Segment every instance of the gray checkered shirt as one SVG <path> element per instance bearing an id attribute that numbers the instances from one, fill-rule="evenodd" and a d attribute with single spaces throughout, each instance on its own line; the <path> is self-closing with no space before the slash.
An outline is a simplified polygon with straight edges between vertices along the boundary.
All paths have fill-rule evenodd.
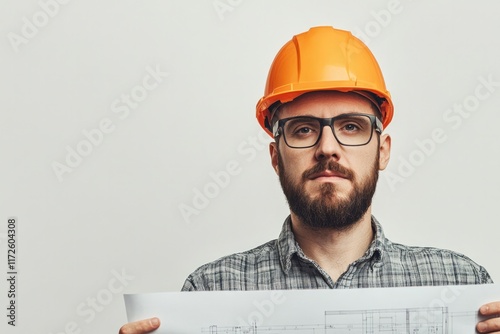
<path id="1" fill-rule="evenodd" d="M 291 227 L 291 221 L 289 216 L 285 221 L 279 238 L 248 251 L 227 256 L 202 266 L 186 278 L 182 291 L 207 290 L 254 290 L 287 289 L 351 288 L 426 286 L 475 284 L 492 283 L 490 276 L 484 268 L 465 256 L 451 251 L 427 247 L 411 247 L 391 242 L 385 238 L 382 228 L 378 221 L 372 216 L 372 223 L 375 233 L 374 239 L 365 254 L 359 259 L 351 264 L 335 283 L 328 274 L 312 260 L 306 257 L 295 240 Z"/>

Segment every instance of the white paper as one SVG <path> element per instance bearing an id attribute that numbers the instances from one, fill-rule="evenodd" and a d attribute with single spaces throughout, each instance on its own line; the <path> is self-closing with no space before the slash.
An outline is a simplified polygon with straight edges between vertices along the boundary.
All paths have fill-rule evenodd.
<path id="1" fill-rule="evenodd" d="M 475 327 L 480 318 L 477 311 L 482 304 L 500 299 L 500 285 L 489 284 L 484 285 L 394 288 L 324 290 L 283 290 L 249 291 L 191 292 L 137 294 L 124 295 L 129 322 L 155 316 L 160 318 L 162 325 L 156 333 L 231 333 L 238 334 L 273 333 L 295 334 L 310 333 L 389 334 L 400 333 L 423 334 L 458 333 L 462 334 L 475 333 Z"/>

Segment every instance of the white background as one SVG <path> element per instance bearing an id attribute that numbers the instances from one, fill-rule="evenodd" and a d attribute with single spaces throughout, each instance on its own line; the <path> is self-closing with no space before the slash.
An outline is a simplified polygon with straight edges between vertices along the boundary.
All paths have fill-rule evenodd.
<path id="1" fill-rule="evenodd" d="M 243 251 L 276 237 L 289 210 L 269 161 L 267 143 L 255 119 L 255 104 L 263 93 L 267 71 L 278 49 L 293 36 L 315 25 L 330 25 L 353 32 L 367 43 L 379 61 L 395 105 L 395 118 L 386 131 L 393 136 L 392 160 L 388 170 L 381 174 L 373 210 L 391 240 L 407 244 L 447 248 L 464 253 L 488 269 L 494 279 L 500 280 L 497 256 L 499 231 L 497 215 L 500 159 L 499 154 L 500 59 L 498 2 L 407 0 L 355 1 L 226 0 L 172 1 L 70 1 L 66 3 L 5 0 L 0 3 L 0 107 L 0 250 L 0 269 L 7 272 L 7 217 L 18 217 L 18 327 L 7 326 L 7 280 L 0 280 L 1 326 L 10 333 L 115 333 L 126 320 L 122 293 L 180 290 L 186 276 L 201 264 L 234 252 Z M 85 146 L 85 131 L 96 129 L 106 118 L 113 130 L 103 135 L 71 171 L 57 176 L 53 164 L 65 164 L 69 151 Z M 139 94 L 148 69 L 168 73 L 133 109 L 115 113 L 123 95 Z M 210 188 L 213 196 L 186 220 L 179 209 L 182 205 L 194 207 L 195 193 Z M 211 173 L 221 173 L 231 161 L 239 172 L 215 190 Z M 416 142 L 426 142 L 438 128 L 447 139 L 422 152 Z M 459 119 L 447 109 L 470 102 L 468 117 Z M 490 93 L 481 83 L 480 78 L 492 82 Z M 490 96 L 480 101 L 473 96 L 477 91 Z M 397 182 L 388 182 L 389 175 L 400 175 Z M 115 280 L 118 272 L 127 278 Z"/>

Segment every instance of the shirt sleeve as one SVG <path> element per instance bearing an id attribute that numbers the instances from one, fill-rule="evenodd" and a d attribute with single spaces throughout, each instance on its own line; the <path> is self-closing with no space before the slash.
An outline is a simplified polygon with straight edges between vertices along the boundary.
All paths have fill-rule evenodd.
<path id="1" fill-rule="evenodd" d="M 492 279 L 487 271 L 484 267 L 480 266 L 481 283 L 484 284 L 490 284 L 494 283 Z"/>
<path id="2" fill-rule="evenodd" d="M 197 288 L 192 280 L 192 278 L 190 275 L 185 281 L 182 287 L 181 291 L 197 291 L 200 289 L 197 289 Z"/>

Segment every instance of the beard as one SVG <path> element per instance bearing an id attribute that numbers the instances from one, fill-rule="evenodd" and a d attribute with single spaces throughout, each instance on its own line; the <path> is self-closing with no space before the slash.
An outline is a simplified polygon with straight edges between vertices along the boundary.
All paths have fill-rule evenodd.
<path id="1" fill-rule="evenodd" d="M 304 225 L 313 229 L 324 229 L 347 230 L 360 220 L 367 211 L 371 204 L 375 191 L 378 178 L 378 153 L 370 173 L 365 181 L 358 181 L 355 174 L 350 170 L 344 167 L 332 160 L 323 160 L 313 167 L 302 174 L 302 179 L 296 186 L 288 175 L 281 157 L 278 151 L 279 178 L 284 193 L 286 197 L 291 211 L 297 215 Z M 334 171 L 343 175 L 344 177 L 352 182 L 353 188 L 346 198 L 341 198 L 336 194 L 337 190 L 337 185 L 330 183 L 323 183 L 320 187 L 320 194 L 315 198 L 311 198 L 306 194 L 305 183 L 310 175 L 321 172 L 327 170 Z"/>

